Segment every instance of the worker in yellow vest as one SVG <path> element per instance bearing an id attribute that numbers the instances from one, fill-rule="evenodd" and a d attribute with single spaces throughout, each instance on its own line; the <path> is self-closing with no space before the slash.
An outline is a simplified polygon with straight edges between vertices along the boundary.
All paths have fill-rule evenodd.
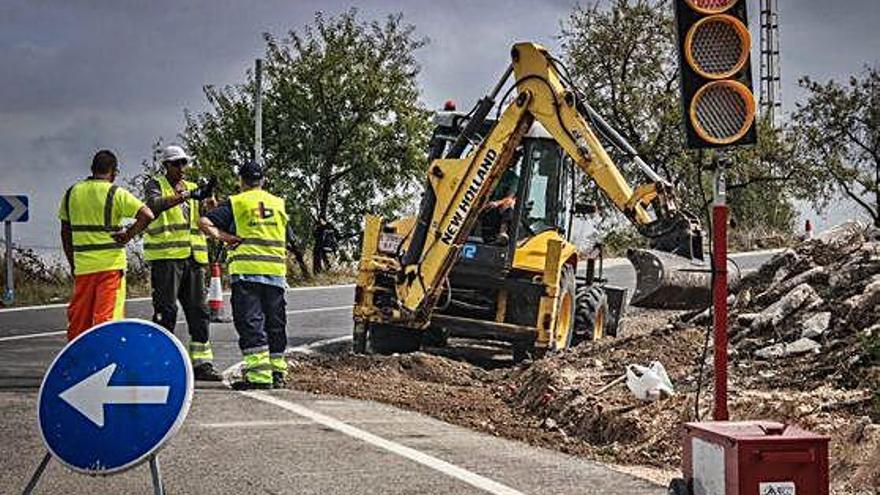
<path id="1" fill-rule="evenodd" d="M 113 184 L 119 171 L 117 158 L 110 150 L 101 150 L 94 155 L 91 166 L 92 175 L 70 187 L 63 196 L 58 215 L 61 222 L 61 239 L 63 248 L 74 278 L 74 291 L 68 306 L 68 327 L 67 336 L 70 341 L 95 325 L 124 317 L 126 255 L 125 244 L 144 229 L 154 217 L 150 209 L 128 191 Z M 135 218 L 135 222 L 127 228 L 121 227 L 122 219 Z"/>
<path id="2" fill-rule="evenodd" d="M 252 161 L 238 168 L 240 192 L 200 218 L 200 227 L 205 234 L 230 246 L 228 261 L 232 282 L 232 302 L 233 319 L 244 361 L 243 380 L 232 383 L 235 390 L 264 389 L 283 386 L 288 368 L 283 355 L 287 345 L 285 301 L 286 277 L 286 249 L 293 241 L 284 200 L 263 190 L 263 169 L 258 163 Z"/>
<path id="3" fill-rule="evenodd" d="M 193 161 L 180 146 L 172 145 L 161 150 L 160 160 L 165 173 L 147 180 L 144 187 L 145 201 L 157 217 L 146 230 L 144 237 L 144 255 L 150 266 L 153 309 L 153 320 L 173 333 L 177 320 L 177 301 L 183 309 L 190 337 L 189 352 L 195 379 L 207 381 L 221 381 L 222 377 L 213 368 L 213 353 L 209 339 L 209 327 L 210 317 L 206 299 L 205 284 L 205 267 L 208 263 L 207 242 L 198 225 L 200 203 L 212 197 L 215 180 L 200 186 L 185 179 L 186 171 Z"/>

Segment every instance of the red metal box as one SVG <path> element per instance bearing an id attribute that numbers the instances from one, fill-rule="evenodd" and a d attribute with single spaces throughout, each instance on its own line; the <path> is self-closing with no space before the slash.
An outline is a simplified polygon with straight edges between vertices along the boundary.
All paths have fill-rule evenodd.
<path id="1" fill-rule="evenodd" d="M 793 426 L 767 421 L 753 421 L 733 422 L 709 422 L 687 423 L 684 428 L 682 466 L 683 474 L 692 495 L 827 495 L 829 491 L 828 464 L 828 447 L 829 437 L 815 434 Z"/>

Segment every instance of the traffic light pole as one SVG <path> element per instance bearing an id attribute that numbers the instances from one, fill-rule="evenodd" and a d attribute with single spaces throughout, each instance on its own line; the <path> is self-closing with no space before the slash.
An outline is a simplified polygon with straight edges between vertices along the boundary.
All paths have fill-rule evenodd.
<path id="1" fill-rule="evenodd" d="M 726 203 L 726 186 L 723 163 L 719 163 L 715 171 L 715 184 L 712 227 L 713 231 L 713 279 L 714 333 L 714 359 L 715 393 L 713 420 L 724 421 L 728 420 L 727 393 L 728 379 L 727 375 L 728 365 L 728 350 L 727 275 L 727 239 L 728 207 Z"/>

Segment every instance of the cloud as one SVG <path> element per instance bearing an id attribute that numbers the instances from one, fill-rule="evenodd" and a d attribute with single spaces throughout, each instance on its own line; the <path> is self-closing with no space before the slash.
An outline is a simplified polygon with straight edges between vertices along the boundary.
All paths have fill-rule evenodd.
<path id="1" fill-rule="evenodd" d="M 183 109 L 202 110 L 205 104 L 201 89 L 206 84 L 224 85 L 238 81 L 264 49 L 261 34 L 266 31 L 281 35 L 310 23 L 317 9 L 334 15 L 351 7 L 348 2 L 269 0 L 254 1 L 220 0 L 175 1 L 9 0 L 0 3 L 0 107 L 0 194 L 32 194 L 32 222 L 16 227 L 17 237 L 27 244 L 57 243 L 55 212 L 60 196 L 70 183 L 86 173 L 92 153 L 100 146 L 117 150 L 129 172 L 150 155 L 150 147 L 157 138 L 173 139 L 183 126 Z M 487 2 L 448 0 L 444 2 L 388 0 L 356 2 L 363 17 L 375 20 L 398 11 L 432 42 L 419 53 L 424 101 L 434 108 L 450 97 L 465 109 L 489 90 L 505 68 L 511 43 L 532 39 L 556 50 L 559 25 L 575 3 L 571 1 L 502 0 Z M 800 0 L 782 4 L 783 80 L 786 103 L 791 101 L 796 74 L 841 78 L 880 53 L 880 39 L 873 32 L 880 19 L 880 9 L 875 0 L 840 2 Z M 753 18 L 757 18 L 757 0 L 749 0 Z"/>

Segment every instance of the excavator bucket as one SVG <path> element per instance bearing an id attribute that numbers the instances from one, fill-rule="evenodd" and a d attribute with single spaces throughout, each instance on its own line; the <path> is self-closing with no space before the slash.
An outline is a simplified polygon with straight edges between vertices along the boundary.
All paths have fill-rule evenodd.
<path id="1" fill-rule="evenodd" d="M 635 270 L 636 276 L 636 287 L 630 302 L 633 306 L 658 309 L 671 309 L 690 310 L 707 308 L 711 302 L 711 264 L 707 261 L 690 259 L 667 252 L 650 249 L 629 249 L 627 255 Z M 728 285 L 736 285 L 739 280 L 739 270 L 729 262 L 728 267 Z"/>

